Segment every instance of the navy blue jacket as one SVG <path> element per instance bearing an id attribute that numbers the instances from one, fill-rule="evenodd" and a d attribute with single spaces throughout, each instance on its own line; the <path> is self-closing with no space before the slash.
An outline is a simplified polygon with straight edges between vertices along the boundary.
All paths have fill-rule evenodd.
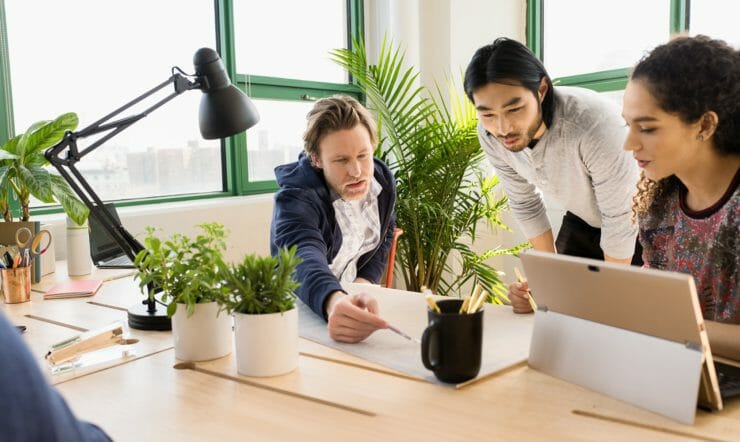
<path id="1" fill-rule="evenodd" d="M 110 441 L 109 437 L 98 427 L 92 424 L 80 421 L 74 416 L 64 400 L 54 388 L 49 385 L 46 379 L 39 369 L 38 364 L 21 339 L 17 331 L 0 312 L 0 374 L 0 440 L 7 441 Z"/>
<path id="2" fill-rule="evenodd" d="M 339 281 L 330 270 L 329 265 L 337 254 L 342 244 L 342 232 L 336 220 L 329 189 L 321 170 L 314 168 L 303 152 L 297 162 L 279 166 L 274 170 L 280 190 L 276 193 L 271 230 L 271 254 L 276 255 L 278 248 L 297 246 L 297 253 L 303 260 L 296 270 L 296 278 L 301 284 L 297 291 L 298 297 L 320 316 L 324 317 L 324 303 L 328 295 L 336 291 L 343 291 Z M 381 238 L 385 238 L 377 248 L 361 256 L 357 263 L 357 276 L 377 284 L 385 270 L 387 257 L 392 241 L 395 224 L 395 183 L 392 173 L 384 163 L 374 159 L 374 177 L 383 189 L 378 196 L 379 216 L 381 224 Z"/>

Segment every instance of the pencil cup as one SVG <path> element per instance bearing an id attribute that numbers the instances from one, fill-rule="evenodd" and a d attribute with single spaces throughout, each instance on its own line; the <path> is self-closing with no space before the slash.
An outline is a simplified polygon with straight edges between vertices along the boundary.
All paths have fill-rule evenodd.
<path id="1" fill-rule="evenodd" d="M 421 343 L 422 361 L 427 369 L 431 370 L 440 381 L 448 383 L 459 383 L 475 378 L 480 370 L 482 349 L 483 323 L 483 309 L 471 314 L 460 314 L 459 311 L 463 301 L 456 299 L 436 301 L 441 313 L 437 313 L 433 310 L 428 310 L 428 325 L 423 334 Z"/>
<path id="2" fill-rule="evenodd" d="M 90 274 L 92 271 L 92 265 L 90 253 L 89 230 L 87 222 L 82 225 L 78 225 L 71 219 L 67 216 L 66 241 L 68 276 L 78 276 Z"/>
<path id="3" fill-rule="evenodd" d="M 30 266 L 7 269 L 0 269 L 0 273 L 2 276 L 2 289 L 5 303 L 21 303 L 30 301 L 31 287 L 31 279 Z"/>

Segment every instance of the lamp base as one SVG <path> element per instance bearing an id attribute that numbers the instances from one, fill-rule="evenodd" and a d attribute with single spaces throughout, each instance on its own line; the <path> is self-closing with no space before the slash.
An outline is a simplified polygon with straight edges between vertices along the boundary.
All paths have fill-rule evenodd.
<path id="1" fill-rule="evenodd" d="M 128 309 L 128 323 L 130 328 L 141 330 L 148 330 L 167 331 L 172 329 L 171 319 L 167 316 L 165 307 L 160 306 L 153 312 L 149 312 L 148 305 L 145 303 L 140 303 L 133 306 Z"/>

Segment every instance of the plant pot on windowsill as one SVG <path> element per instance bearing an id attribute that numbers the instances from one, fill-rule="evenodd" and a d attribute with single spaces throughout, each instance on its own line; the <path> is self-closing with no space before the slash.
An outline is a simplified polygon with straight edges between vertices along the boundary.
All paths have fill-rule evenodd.
<path id="1" fill-rule="evenodd" d="M 295 268 L 301 259 L 295 256 L 296 246 L 288 250 L 280 250 L 278 257 L 259 257 L 255 255 L 246 256 L 241 263 L 228 265 L 222 263 L 221 272 L 224 277 L 226 290 L 225 295 L 220 301 L 223 309 L 234 315 L 237 370 L 239 374 L 247 376 L 274 376 L 284 374 L 294 370 L 298 362 L 298 315 L 295 303 L 295 290 L 299 285 L 294 278 Z"/>
<path id="2" fill-rule="evenodd" d="M 198 225 L 204 231 L 193 239 L 181 234 L 175 234 L 163 241 L 154 235 L 154 229 L 148 228 L 144 243 L 145 248 L 136 256 L 135 264 L 140 271 L 137 276 L 140 287 L 157 288 L 162 289 L 161 300 L 167 303 L 167 315 L 171 317 L 176 359 L 191 361 L 200 361 L 218 358 L 229 354 L 233 347 L 232 318 L 219 310 L 219 302 L 225 290 L 219 269 L 223 265 L 222 256 L 225 246 L 226 233 L 224 227 L 217 223 Z"/>
<path id="3" fill-rule="evenodd" d="M 24 227 L 36 234 L 40 229 L 40 222 L 30 221 L 30 202 L 33 197 L 44 203 L 59 203 L 67 215 L 79 224 L 83 224 L 88 217 L 89 209 L 76 197 L 68 184 L 61 176 L 51 173 L 46 167 L 49 163 L 44 155 L 45 150 L 61 140 L 66 131 L 76 129 L 78 122 L 77 114 L 66 113 L 50 121 L 39 121 L 31 125 L 26 131 L 11 138 L 0 146 L 0 215 L 5 222 L 0 222 L 0 245 L 12 246 L 16 244 L 16 233 L 18 229 Z M 39 282 L 41 277 L 47 273 L 41 270 L 41 258 L 34 256 L 32 267 L 32 282 Z M 48 254 L 44 257 L 51 260 L 50 266 L 53 267 L 54 258 L 51 246 L 53 238 L 49 237 Z M 19 207 L 15 209 L 11 207 L 11 201 L 18 201 Z"/>

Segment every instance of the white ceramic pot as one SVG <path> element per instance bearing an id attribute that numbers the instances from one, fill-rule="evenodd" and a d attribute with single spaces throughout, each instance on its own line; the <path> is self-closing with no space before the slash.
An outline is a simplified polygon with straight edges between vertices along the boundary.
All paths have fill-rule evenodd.
<path id="1" fill-rule="evenodd" d="M 243 375 L 264 377 L 284 374 L 296 369 L 298 361 L 298 317 L 297 308 L 282 313 L 264 314 L 259 315 L 234 313 L 236 355 L 238 373 Z"/>
<path id="2" fill-rule="evenodd" d="M 185 304 L 179 304 L 175 313 L 172 318 L 172 326 L 176 359 L 188 361 L 201 361 L 219 358 L 229 354 L 233 349 L 232 317 L 225 312 L 218 313 L 219 306 L 215 301 L 210 303 L 196 304 L 193 316 L 187 317 L 187 309 Z"/>

